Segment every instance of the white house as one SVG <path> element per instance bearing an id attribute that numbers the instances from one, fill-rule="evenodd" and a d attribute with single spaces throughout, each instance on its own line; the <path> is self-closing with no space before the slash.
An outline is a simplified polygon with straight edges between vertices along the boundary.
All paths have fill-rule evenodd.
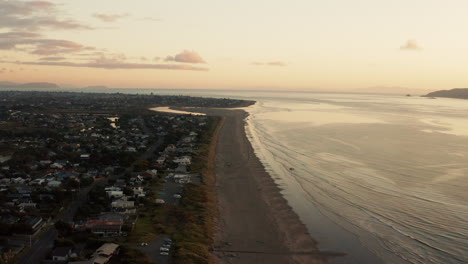
<path id="1" fill-rule="evenodd" d="M 135 207 L 134 202 L 135 201 L 129 201 L 128 202 L 127 197 L 123 197 L 120 199 L 116 200 L 111 203 L 111 207 L 114 209 L 120 209 L 133 208 Z"/>
<path id="2" fill-rule="evenodd" d="M 52 180 L 53 181 L 49 181 L 47 184 L 47 186 L 51 187 L 56 188 L 60 187 L 61 183 L 62 182 L 58 181 Z"/>
<path id="3" fill-rule="evenodd" d="M 123 191 L 106 191 L 107 196 L 110 198 L 117 199 L 115 198 L 120 198 L 124 196 Z"/>

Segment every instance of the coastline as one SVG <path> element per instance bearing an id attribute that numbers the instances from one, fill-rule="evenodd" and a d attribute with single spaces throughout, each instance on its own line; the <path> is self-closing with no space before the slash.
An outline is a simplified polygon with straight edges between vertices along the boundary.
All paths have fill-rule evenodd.
<path id="1" fill-rule="evenodd" d="M 282 195 L 279 188 L 254 153 L 253 149 L 244 129 L 245 119 L 249 114 L 243 110 L 205 109 L 200 112 L 223 117 L 217 132 L 213 137 L 216 153 L 214 163 L 214 168 L 210 166 L 216 174 L 213 184 L 216 194 L 215 204 L 217 204 L 218 215 L 213 248 L 213 258 L 215 263 L 327 263 L 327 258 L 344 255 L 339 253 L 318 251 L 317 242 L 310 237 L 307 229 Z"/>

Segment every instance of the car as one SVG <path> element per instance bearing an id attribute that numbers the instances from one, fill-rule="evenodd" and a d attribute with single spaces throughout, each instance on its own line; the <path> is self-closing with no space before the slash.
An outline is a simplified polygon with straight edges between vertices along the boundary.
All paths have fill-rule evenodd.
<path id="1" fill-rule="evenodd" d="M 171 247 L 171 243 L 169 242 L 164 242 L 162 246 L 163 247 L 171 248 L 169 247 Z"/>
<path id="2" fill-rule="evenodd" d="M 180 199 L 182 196 L 179 194 L 174 194 L 173 197 L 177 199 Z"/>
<path id="3" fill-rule="evenodd" d="M 167 252 L 160 252 L 160 255 L 167 256 L 170 254 Z"/>
<path id="4" fill-rule="evenodd" d="M 158 204 L 165 204 L 165 201 L 162 199 L 157 199 L 154 201 Z"/>
<path id="5" fill-rule="evenodd" d="M 143 242 L 142 241 L 141 246 L 148 246 L 148 243 Z"/>
<path id="6" fill-rule="evenodd" d="M 172 239 L 168 238 L 164 239 L 164 242 L 172 242 Z"/>
<path id="7" fill-rule="evenodd" d="M 169 252 L 170 249 L 166 247 L 160 247 L 160 251 L 163 252 Z"/>

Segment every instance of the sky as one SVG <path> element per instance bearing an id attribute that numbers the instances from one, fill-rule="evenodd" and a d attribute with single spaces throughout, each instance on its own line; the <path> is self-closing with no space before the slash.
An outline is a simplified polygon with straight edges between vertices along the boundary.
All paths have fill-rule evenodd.
<path id="1" fill-rule="evenodd" d="M 299 90 L 353 91 L 370 90 L 377 92 L 403 88 L 429 90 L 468 87 L 468 15 L 468 0 L 352 0 L 235 0 L 169 0 L 60 0 L 32 1 L 0 0 L 0 81 L 23 82 L 52 82 L 64 87 L 80 87 L 101 85 L 118 88 L 185 88 L 213 89 Z"/>

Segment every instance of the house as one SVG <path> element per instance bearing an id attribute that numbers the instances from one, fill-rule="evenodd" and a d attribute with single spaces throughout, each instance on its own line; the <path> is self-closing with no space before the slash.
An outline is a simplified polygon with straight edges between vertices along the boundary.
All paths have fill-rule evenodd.
<path id="1" fill-rule="evenodd" d="M 144 197 L 146 196 L 146 194 L 142 187 L 140 186 L 138 187 L 133 187 L 132 189 L 134 193 L 134 196 L 139 197 L 137 198 Z"/>
<path id="2" fill-rule="evenodd" d="M 183 143 L 191 143 L 192 141 L 192 137 L 184 137 L 182 140 Z"/>
<path id="3" fill-rule="evenodd" d="M 86 229 L 89 229 L 92 233 L 106 237 L 108 236 L 112 236 L 119 235 L 121 232 L 122 227 L 123 223 L 123 220 L 119 219 L 114 219 L 116 220 L 88 220 L 86 223 Z"/>
<path id="4" fill-rule="evenodd" d="M 105 264 L 109 262 L 112 257 L 113 256 L 118 254 L 119 250 L 119 246 L 118 244 L 110 243 L 106 243 L 99 248 L 98 248 L 92 256 L 93 262 L 95 264 Z"/>
<path id="5" fill-rule="evenodd" d="M 178 164 L 180 165 L 184 165 L 186 166 L 191 164 L 191 157 L 189 156 L 182 156 L 180 157 L 179 157 L 173 160 L 173 162 Z"/>
<path id="6" fill-rule="evenodd" d="M 127 216 L 124 215 L 120 213 L 112 212 L 102 212 L 97 218 L 96 220 L 108 221 L 110 220 L 125 221 L 127 217 Z"/>
<path id="7" fill-rule="evenodd" d="M 48 182 L 47 186 L 54 188 L 56 188 L 60 187 L 61 183 L 62 182 L 58 181 L 53 180 L 53 181 Z"/>
<path id="8" fill-rule="evenodd" d="M 37 178 L 39 179 L 35 179 L 28 184 L 32 185 L 43 185 L 41 184 L 45 183 L 45 179 Z"/>
<path id="9" fill-rule="evenodd" d="M 119 191 L 121 190 L 117 191 L 106 191 L 107 196 L 112 199 L 120 198 L 124 196 L 124 195 L 123 191 Z"/>
<path id="10" fill-rule="evenodd" d="M 24 179 L 20 177 L 16 177 L 18 178 L 11 179 L 11 183 L 16 184 L 17 184 L 21 185 L 25 183 L 25 179 Z"/>
<path id="11" fill-rule="evenodd" d="M 173 177 L 175 182 L 178 183 L 182 184 L 186 183 L 190 183 L 191 182 L 191 178 L 190 175 L 186 174 L 175 174 Z"/>
<path id="12" fill-rule="evenodd" d="M 155 178 L 157 175 L 157 170 L 149 170 L 145 171 L 143 174 L 142 172 L 142 176 L 150 178 Z"/>
<path id="13" fill-rule="evenodd" d="M 111 187 L 107 187 L 106 186 L 105 191 L 121 191 L 121 188 L 120 187 L 112 186 Z"/>
<path id="14" fill-rule="evenodd" d="M 163 165 L 165 161 L 166 158 L 164 156 L 160 156 L 157 160 L 157 162 L 159 165 Z"/>
<path id="15" fill-rule="evenodd" d="M 174 144 L 170 144 L 165 148 L 165 152 L 169 153 L 171 152 L 175 152 L 177 149 L 175 145 Z"/>
<path id="16" fill-rule="evenodd" d="M 136 148 L 134 147 L 127 147 L 126 151 L 131 152 L 137 152 Z"/>
<path id="17" fill-rule="evenodd" d="M 72 248 L 70 247 L 58 247 L 54 249 L 51 255 L 52 255 L 52 260 L 55 261 L 60 261 L 64 262 L 68 261 L 69 258 L 72 253 Z"/>
<path id="18" fill-rule="evenodd" d="M 54 163 L 50 165 L 50 168 L 55 169 L 63 169 L 61 168 L 65 167 L 58 163 Z"/>
<path id="19" fill-rule="evenodd" d="M 180 173 L 187 173 L 187 166 L 185 165 L 179 164 L 178 167 L 173 171 Z"/>
<path id="20" fill-rule="evenodd" d="M 134 202 L 135 201 L 129 201 L 128 202 L 127 197 L 123 197 L 119 199 L 112 202 L 111 205 L 112 209 L 120 209 L 133 208 L 135 207 Z"/>
<path id="21" fill-rule="evenodd" d="M 105 243 L 94 252 L 89 260 L 85 261 L 81 261 L 69 262 L 69 264 L 104 264 L 109 263 L 109 262 L 111 258 L 119 253 L 119 246 L 118 244 L 110 243 Z"/>

